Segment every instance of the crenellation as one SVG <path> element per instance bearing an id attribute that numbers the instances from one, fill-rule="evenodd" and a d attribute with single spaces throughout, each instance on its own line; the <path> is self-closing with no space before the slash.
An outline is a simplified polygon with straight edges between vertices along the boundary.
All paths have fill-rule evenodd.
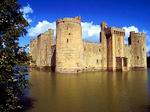
<path id="1" fill-rule="evenodd" d="M 121 28 L 111 27 L 112 32 L 113 31 L 120 32 L 125 32 L 125 30 Z"/>
<path id="2" fill-rule="evenodd" d="M 76 23 L 80 24 L 81 20 L 82 19 L 78 16 L 74 18 L 68 18 L 58 19 L 56 22 L 56 24 L 60 24 L 61 23 L 62 24 L 66 22 L 69 22 Z"/>
<path id="3" fill-rule="evenodd" d="M 49 30 L 46 32 L 41 34 L 35 39 L 30 42 L 30 52 L 34 63 L 31 63 L 31 66 L 43 67 L 44 66 L 50 66 L 52 70 L 55 70 L 56 72 L 65 73 L 73 73 L 91 71 L 99 71 L 103 70 L 120 71 L 127 71 L 136 68 L 141 68 L 146 69 L 146 34 L 144 33 L 140 33 L 130 32 L 130 35 L 128 39 L 129 44 L 125 44 L 124 42 L 125 34 L 125 30 L 121 28 L 111 27 L 108 26 L 106 22 L 102 22 L 100 26 L 101 28 L 100 37 L 100 43 L 85 42 L 82 38 L 82 34 L 81 19 L 80 17 L 76 17 L 74 18 L 66 18 L 60 19 L 56 21 L 56 43 L 54 44 L 52 40 L 53 36 L 53 30 Z"/>
<path id="4" fill-rule="evenodd" d="M 135 33 L 135 31 L 131 31 L 130 34 L 131 37 L 138 37 L 143 38 L 141 37 L 145 38 L 146 36 L 146 34 L 142 32 Z"/>

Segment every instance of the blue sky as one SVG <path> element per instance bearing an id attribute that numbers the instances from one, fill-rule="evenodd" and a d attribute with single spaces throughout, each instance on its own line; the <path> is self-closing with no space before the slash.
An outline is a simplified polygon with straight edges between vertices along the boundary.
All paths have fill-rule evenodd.
<path id="1" fill-rule="evenodd" d="M 95 41 L 95 42 L 98 41 L 99 29 L 100 31 L 99 26 L 102 21 L 106 21 L 107 22 L 109 26 L 113 26 L 120 27 L 126 29 L 126 36 L 128 36 L 128 33 L 133 30 L 137 32 L 139 31 L 142 32 L 146 32 L 147 34 L 147 47 L 150 51 L 150 0 L 19 0 L 23 7 L 23 9 L 22 9 L 25 13 L 25 17 L 30 23 L 30 27 L 28 28 L 28 32 L 29 32 L 26 37 L 20 39 L 20 45 L 24 45 L 29 43 L 30 38 L 33 38 L 40 33 L 44 32 L 45 31 L 49 28 L 51 28 L 55 29 L 55 21 L 60 18 L 69 17 L 81 16 L 82 20 L 83 34 L 83 38 Z"/>

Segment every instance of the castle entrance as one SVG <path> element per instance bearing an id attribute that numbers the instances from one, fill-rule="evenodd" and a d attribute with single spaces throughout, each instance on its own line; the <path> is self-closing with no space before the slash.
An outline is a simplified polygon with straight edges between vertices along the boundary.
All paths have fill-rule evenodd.
<path id="1" fill-rule="evenodd" d="M 123 60 L 123 71 L 127 71 L 128 69 L 128 59 L 124 57 Z"/>
<path id="2" fill-rule="evenodd" d="M 127 67 L 128 59 L 124 57 L 116 57 L 116 70 L 118 71 L 122 71 L 127 70 Z"/>
<path id="3" fill-rule="evenodd" d="M 123 60 L 123 66 L 126 67 L 127 67 L 127 58 L 124 57 Z"/>
<path id="4" fill-rule="evenodd" d="M 120 57 L 116 57 L 116 70 L 118 71 L 122 71 L 122 59 L 124 58 Z"/>

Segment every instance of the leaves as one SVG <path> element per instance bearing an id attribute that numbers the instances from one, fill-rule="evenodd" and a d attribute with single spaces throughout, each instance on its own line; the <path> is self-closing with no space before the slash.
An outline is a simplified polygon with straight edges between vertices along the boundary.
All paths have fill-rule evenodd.
<path id="1" fill-rule="evenodd" d="M 19 47 L 18 42 L 20 36 L 24 36 L 27 33 L 26 28 L 28 26 L 28 22 L 23 18 L 23 14 L 20 10 L 21 7 L 17 0 L 4 0 L 0 2 L 0 111 L 5 112 L 21 111 L 22 106 L 20 102 L 21 99 L 20 98 L 22 95 L 22 91 L 27 85 L 28 84 L 24 77 L 23 73 L 18 69 L 19 70 L 15 70 L 16 65 L 20 65 L 28 62 L 29 60 L 27 55 L 21 47 Z M 18 78 L 16 78 L 16 73 L 18 76 Z"/>

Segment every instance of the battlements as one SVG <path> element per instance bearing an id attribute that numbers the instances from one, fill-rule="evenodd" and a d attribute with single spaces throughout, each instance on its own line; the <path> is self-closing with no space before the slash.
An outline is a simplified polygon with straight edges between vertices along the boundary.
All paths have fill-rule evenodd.
<path id="1" fill-rule="evenodd" d="M 47 31 L 38 35 L 37 37 L 39 37 L 46 34 L 51 33 L 55 32 L 54 31 L 53 29 L 48 29 Z"/>
<path id="2" fill-rule="evenodd" d="M 71 22 L 80 24 L 81 22 L 81 17 L 78 16 L 74 18 L 67 18 L 59 19 L 56 21 L 56 25 L 57 24 L 68 22 Z"/>
<path id="3" fill-rule="evenodd" d="M 54 30 L 50 29 L 44 33 L 41 34 L 36 38 L 30 42 L 30 51 L 33 61 L 32 65 L 38 67 L 49 66 L 54 70 L 57 72 L 64 73 L 75 73 L 85 71 L 108 70 L 113 70 L 111 71 L 119 70 L 124 71 L 129 70 L 136 67 L 142 68 L 146 68 L 146 34 L 144 33 L 139 33 L 131 32 L 130 35 L 128 42 L 129 40 L 129 45 L 125 45 L 124 42 L 125 34 L 125 30 L 121 28 L 107 26 L 107 22 L 102 22 L 101 25 L 100 39 L 100 43 L 94 43 L 86 42 L 82 40 L 82 33 L 81 18 L 79 17 L 76 17 L 72 18 L 66 18 L 58 19 L 56 22 L 56 40 L 54 45 L 53 40 L 53 36 Z"/>
<path id="4" fill-rule="evenodd" d="M 54 32 L 54 30 L 52 29 L 48 29 L 46 32 L 42 33 L 39 34 L 36 38 L 30 39 L 30 42 L 32 42 L 36 40 L 42 36 L 43 35 L 51 33 L 52 35 Z"/>
<path id="5" fill-rule="evenodd" d="M 42 34 L 54 33 L 54 29 L 47 29 L 49 30 Z"/>
<path id="6" fill-rule="evenodd" d="M 114 34 L 121 35 L 125 35 L 125 30 L 121 28 L 113 27 L 111 27 L 111 32 Z"/>
<path id="7" fill-rule="evenodd" d="M 125 30 L 121 28 L 114 27 L 110 27 L 106 25 L 108 24 L 106 22 L 102 22 L 101 24 L 101 28 L 105 30 L 105 34 L 110 35 L 110 34 L 123 35 L 124 37 L 125 33 Z"/>
<path id="8" fill-rule="evenodd" d="M 135 33 L 135 31 L 131 31 L 130 33 L 130 37 L 136 37 L 145 38 L 146 36 L 146 34 L 142 32 Z"/>

